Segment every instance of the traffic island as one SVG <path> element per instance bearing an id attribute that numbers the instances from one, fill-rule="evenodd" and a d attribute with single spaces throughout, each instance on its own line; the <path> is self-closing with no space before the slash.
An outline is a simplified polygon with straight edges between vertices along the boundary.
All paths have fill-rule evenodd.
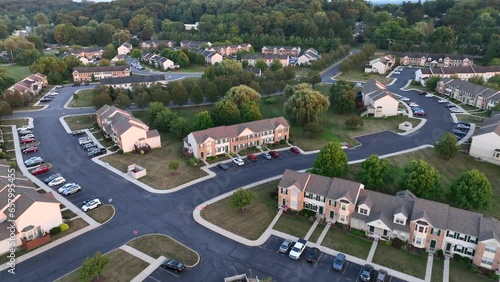
<path id="1" fill-rule="evenodd" d="M 114 206 L 108 204 L 97 208 L 87 213 L 90 217 L 99 223 L 104 224 L 111 220 L 114 216 L 115 214 L 115 210 Z"/>

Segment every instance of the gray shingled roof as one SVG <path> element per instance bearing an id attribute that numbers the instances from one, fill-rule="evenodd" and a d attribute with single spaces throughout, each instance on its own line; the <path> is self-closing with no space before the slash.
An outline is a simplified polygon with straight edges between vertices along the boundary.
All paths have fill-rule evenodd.
<path id="1" fill-rule="evenodd" d="M 491 217 L 487 218 L 482 217 L 480 222 L 479 231 L 479 241 L 489 240 L 490 239 L 495 239 L 500 242 L 500 222 L 497 220 Z"/>
<path id="2" fill-rule="evenodd" d="M 303 192 L 308 179 L 309 179 L 310 175 L 304 173 L 300 173 L 296 171 L 288 169 L 286 169 L 278 185 L 278 187 L 287 188 L 293 185 L 297 186 L 298 189 Z"/>
<path id="3" fill-rule="evenodd" d="M 433 226 L 440 229 L 446 229 L 448 225 L 448 216 L 450 207 L 446 204 L 418 198 L 416 198 L 414 203 L 411 220 L 412 221 L 423 219 L 427 221 Z"/>
<path id="4" fill-rule="evenodd" d="M 124 71 L 128 69 L 128 65 L 124 65 L 126 66 L 120 66 L 100 67 L 74 67 L 73 69 L 74 73 L 76 71 L 80 73 L 84 73 L 101 72 L 109 72 Z"/>
<path id="5" fill-rule="evenodd" d="M 452 207 L 450 207 L 448 214 L 448 220 L 447 229 L 451 230 L 465 234 L 474 236 L 478 237 L 480 229 L 480 223 L 482 216 L 482 214 L 475 212 L 465 210 Z"/>
<path id="6" fill-rule="evenodd" d="M 257 54 L 255 55 L 244 55 L 242 56 L 242 60 L 256 60 L 260 59 L 269 60 L 277 59 L 281 60 L 288 59 L 288 57 L 287 55 L 269 54 Z"/>
<path id="7" fill-rule="evenodd" d="M 109 78 L 105 78 L 100 80 L 100 84 L 103 85 L 121 84 L 146 83 L 157 82 L 162 81 L 166 81 L 166 76 L 164 75 L 140 75 L 136 76 L 116 77 Z"/>

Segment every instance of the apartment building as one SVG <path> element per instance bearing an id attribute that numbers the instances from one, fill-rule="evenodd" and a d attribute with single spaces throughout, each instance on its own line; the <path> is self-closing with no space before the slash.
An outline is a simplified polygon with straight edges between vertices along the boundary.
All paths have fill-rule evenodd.
<path id="1" fill-rule="evenodd" d="M 500 222 L 495 219 L 486 217 L 479 213 L 452 207 L 446 204 L 418 198 L 409 191 L 400 191 L 394 196 L 364 189 L 363 184 L 343 179 L 325 177 L 309 173 L 301 173 L 286 169 L 278 185 L 278 204 L 294 211 L 305 209 L 316 212 L 317 216 L 323 218 L 330 223 L 339 222 L 352 228 L 364 231 L 367 236 L 382 240 L 390 240 L 398 238 L 416 247 L 431 252 L 441 250 L 447 255 L 451 256 L 455 254 L 472 259 L 474 264 L 484 268 L 494 270 L 500 268 L 500 234 Z"/>
<path id="2" fill-rule="evenodd" d="M 73 80 L 76 82 L 88 81 L 92 81 L 92 79 L 96 80 L 100 80 L 104 78 L 121 77 L 130 76 L 130 70 L 128 65 L 124 66 L 99 67 L 77 67 L 73 68 Z"/>
<path id="3" fill-rule="evenodd" d="M 366 82 L 363 86 L 362 92 L 361 92 L 364 104 L 367 109 L 365 113 L 371 115 L 375 117 L 381 117 L 396 116 L 398 112 L 398 108 L 399 102 L 390 91 L 388 91 L 386 86 L 382 83 L 374 79 L 373 79 Z"/>
<path id="4" fill-rule="evenodd" d="M 18 93 L 24 94 L 30 92 L 34 94 L 38 94 L 42 89 L 44 87 L 48 85 L 47 77 L 45 75 L 38 73 L 34 74 L 33 74 L 18 82 L 12 86 L 8 88 L 8 90 L 13 91 L 20 92 Z"/>
<path id="5" fill-rule="evenodd" d="M 455 99 L 460 101 L 466 104 L 480 109 L 487 110 L 496 105 L 500 100 L 500 91 L 471 83 L 467 81 L 460 80 L 448 78 L 443 78 L 437 83 L 436 90 L 437 92 Z"/>
<path id="6" fill-rule="evenodd" d="M 243 44 L 229 45 L 217 46 L 213 46 L 208 50 L 218 53 L 224 57 L 229 57 L 227 56 L 235 55 L 240 51 L 250 52 L 252 47 L 252 45 L 248 43 L 241 43 Z"/>
<path id="7" fill-rule="evenodd" d="M 432 76 L 437 76 L 443 78 L 449 78 L 452 76 L 457 76 L 461 80 L 467 80 L 474 76 L 480 76 L 486 81 L 490 78 L 496 75 L 500 74 L 500 66 L 465 66 L 461 67 L 437 68 L 426 68 L 420 69 L 415 72 L 415 80 L 421 82 L 424 86 L 426 79 Z"/>
<path id="8" fill-rule="evenodd" d="M 287 46 L 265 46 L 263 47 L 262 48 L 261 53 L 267 55 L 283 55 L 292 56 L 296 57 L 300 55 L 301 51 L 301 47 Z"/>
<path id="9" fill-rule="evenodd" d="M 184 149 L 195 157 L 200 159 L 204 159 L 211 156 L 215 156 L 230 153 L 235 153 L 243 149 L 255 146 L 259 146 L 273 143 L 289 139 L 290 127 L 284 117 L 279 117 L 275 118 L 267 119 L 227 126 L 221 126 L 193 132 L 183 139 Z"/>
<path id="10" fill-rule="evenodd" d="M 139 76 L 118 77 L 116 78 L 105 78 L 100 80 L 100 85 L 102 85 L 114 88 L 120 88 L 130 90 L 132 89 L 134 85 L 142 85 L 146 87 L 149 87 L 154 84 L 166 85 L 167 83 L 166 75 L 141 75 Z"/>
<path id="11" fill-rule="evenodd" d="M 473 66 L 473 61 L 472 57 L 464 55 L 454 54 L 436 54 L 414 53 L 405 53 L 400 55 L 400 65 L 406 66 L 407 65 L 423 67 L 432 67 L 430 68 L 438 67 L 442 67 L 446 68 L 450 67 L 469 66 Z"/>
<path id="12" fill-rule="evenodd" d="M 264 60 L 264 62 L 268 65 L 266 66 L 270 66 L 273 61 L 277 60 L 281 63 L 283 67 L 285 67 L 289 65 L 289 56 L 287 55 L 266 54 L 265 54 L 263 55 L 246 55 L 242 56 L 241 61 L 248 61 L 248 65 L 251 66 L 255 66 L 256 62 L 259 60 Z"/>
<path id="13" fill-rule="evenodd" d="M 169 48 L 173 48 L 175 45 L 176 44 L 175 41 L 169 40 L 147 40 L 149 41 L 144 41 L 139 44 L 139 45 L 141 49 L 156 48 L 162 44 Z"/>

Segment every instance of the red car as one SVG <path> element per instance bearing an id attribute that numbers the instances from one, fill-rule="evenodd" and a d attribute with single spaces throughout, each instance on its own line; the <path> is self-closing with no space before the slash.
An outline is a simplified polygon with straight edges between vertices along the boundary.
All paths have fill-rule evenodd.
<path id="1" fill-rule="evenodd" d="M 247 156 L 247 159 L 251 161 L 251 162 L 255 162 L 257 159 L 256 155 L 251 154 Z"/>
<path id="2" fill-rule="evenodd" d="M 292 152 L 295 154 L 301 154 L 300 150 L 296 147 L 291 147 L 290 150 Z"/>
<path id="3" fill-rule="evenodd" d="M 31 172 L 33 175 L 37 175 L 45 173 L 49 171 L 49 167 L 45 166 L 40 166 L 42 167 L 39 167 L 31 171 Z"/>
<path id="4" fill-rule="evenodd" d="M 22 150 L 23 155 L 24 154 L 36 152 L 38 151 L 38 148 L 34 146 L 33 147 L 29 147 Z"/>
<path id="5" fill-rule="evenodd" d="M 278 158 L 279 157 L 279 153 L 276 151 L 270 151 L 269 154 L 274 158 Z"/>
<path id="6" fill-rule="evenodd" d="M 32 143 L 36 141 L 34 138 L 29 138 L 31 139 L 21 139 L 20 143 L 21 141 L 21 145 L 22 144 Z"/>
<path id="7" fill-rule="evenodd" d="M 425 112 L 419 111 L 421 112 L 416 112 L 415 111 L 414 116 L 422 117 L 425 117 L 426 116 Z"/>

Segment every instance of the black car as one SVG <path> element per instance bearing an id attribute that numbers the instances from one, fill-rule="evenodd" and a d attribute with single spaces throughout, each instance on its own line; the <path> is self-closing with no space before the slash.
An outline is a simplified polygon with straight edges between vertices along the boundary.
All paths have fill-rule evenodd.
<path id="1" fill-rule="evenodd" d="M 77 82 L 73 84 L 73 87 L 76 87 L 81 85 L 81 83 L 79 82 Z"/>
<path id="2" fill-rule="evenodd" d="M 93 148 L 97 148 L 97 145 L 93 143 L 87 143 L 89 144 L 85 144 L 83 147 L 83 148 L 88 150 L 89 149 Z"/>
<path id="3" fill-rule="evenodd" d="M 227 164 L 219 163 L 217 166 L 218 168 L 224 171 L 225 171 L 229 170 L 229 166 L 225 165 Z"/>
<path id="4" fill-rule="evenodd" d="M 48 183 L 52 181 L 54 179 L 58 177 L 61 177 L 61 174 L 60 173 L 56 173 L 56 174 L 51 175 L 43 180 L 45 182 L 43 183 Z"/>
<path id="5" fill-rule="evenodd" d="M 45 97 L 41 99 L 40 102 L 50 102 L 54 99 L 50 97 L 49 97 Z"/>
<path id="6" fill-rule="evenodd" d="M 104 148 L 98 148 L 93 150 L 88 153 L 88 156 L 92 158 L 98 156 L 105 154 L 108 151 Z"/>
<path id="7" fill-rule="evenodd" d="M 317 248 L 311 248 L 308 252 L 306 258 L 308 262 L 310 262 L 315 263 L 317 260 L 320 254 L 320 250 Z"/>
<path id="8" fill-rule="evenodd" d="M 452 133 L 456 135 L 463 136 L 465 136 L 467 133 L 463 131 L 457 129 L 453 129 L 455 130 L 452 130 Z"/>
<path id="9" fill-rule="evenodd" d="M 83 130 L 76 130 L 78 131 L 73 131 L 72 134 L 74 136 L 79 136 L 85 134 L 85 131 Z"/>
<path id="10" fill-rule="evenodd" d="M 173 270 L 176 272 L 182 272 L 185 268 L 184 264 L 176 260 L 168 259 L 167 259 L 159 266 L 165 269 L 168 269 Z"/>

